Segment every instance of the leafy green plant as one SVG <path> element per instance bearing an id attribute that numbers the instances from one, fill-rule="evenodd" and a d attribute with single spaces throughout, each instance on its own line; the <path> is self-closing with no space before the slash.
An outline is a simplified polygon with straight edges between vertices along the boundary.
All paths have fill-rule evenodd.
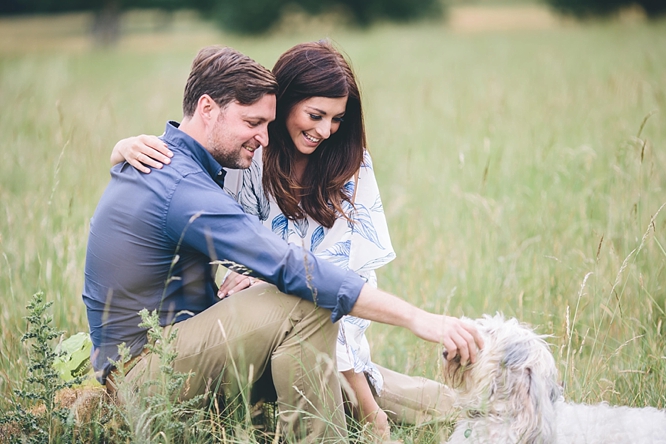
<path id="1" fill-rule="evenodd" d="M 248 425 L 243 421 L 238 421 L 238 416 L 249 417 L 248 411 L 220 409 L 217 399 L 206 409 L 203 394 L 184 401 L 179 398 L 192 374 L 174 371 L 173 364 L 177 356 L 174 345 L 177 329 L 161 327 L 156 312 L 141 311 L 142 327 L 147 329 L 148 343 L 146 348 L 159 363 L 159 370 L 155 377 L 141 383 L 138 388 L 126 380 L 125 367 L 130 360 L 129 350 L 123 343 L 120 347 L 120 359 L 114 364 L 118 370 L 114 374 L 114 381 L 118 387 L 118 402 L 97 402 L 101 397 L 88 397 L 85 416 L 77 423 L 76 407 L 61 401 L 63 393 L 76 397 L 80 391 L 90 390 L 89 362 L 83 355 L 90 352 L 89 337 L 85 333 L 74 335 L 54 348 L 52 342 L 63 334 L 52 326 L 53 318 L 47 311 L 53 303 L 44 301 L 44 296 L 41 292 L 34 295 L 28 306 L 28 328 L 21 341 L 31 341 L 26 387 L 14 391 L 16 401 L 10 401 L 10 408 L 0 414 L 0 442 L 21 443 L 47 443 L 105 441 L 120 442 L 208 442 L 215 436 L 234 437 L 232 442 L 258 442 L 246 427 L 239 428 L 238 424 Z"/>
<path id="2" fill-rule="evenodd" d="M 193 374 L 174 371 L 173 364 L 177 356 L 174 343 L 178 331 L 174 328 L 165 328 L 160 325 L 159 317 L 156 311 L 150 313 L 145 309 L 140 312 L 142 320 L 141 327 L 147 328 L 148 343 L 145 348 L 152 354 L 151 359 L 159 359 L 159 374 L 141 383 L 138 388 L 126 379 L 125 369 L 129 358 L 129 350 L 123 343 L 120 347 L 120 360 L 114 364 L 118 370 L 114 373 L 114 382 L 118 388 L 117 394 L 119 402 L 114 408 L 126 425 L 128 438 L 134 441 L 147 442 L 154 440 L 158 442 L 195 442 L 200 435 L 205 434 L 200 425 L 206 413 L 202 406 L 204 395 L 199 395 L 187 400 L 181 400 L 179 396 L 185 388 L 188 379 Z"/>
<path id="3" fill-rule="evenodd" d="M 64 381 L 69 381 L 77 377 L 84 378 L 83 383 L 88 385 L 99 386 L 95 379 L 90 359 L 90 355 L 92 350 L 92 344 L 89 333 L 79 332 L 62 341 L 56 349 L 57 356 L 54 362 L 53 367 Z"/>
<path id="4" fill-rule="evenodd" d="M 21 338 L 22 342 L 30 342 L 28 373 L 25 387 L 14 391 L 17 400 L 12 402 L 12 408 L 0 416 L 0 423 L 12 425 L 16 432 L 9 437 L 10 442 L 51 443 L 65 439 L 71 435 L 71 428 L 68 422 L 69 410 L 58 405 L 56 401 L 56 392 L 82 382 L 80 377 L 73 377 L 68 381 L 62 380 L 53 364 L 62 353 L 54 350 L 51 342 L 63 334 L 52 326 L 53 318 L 47 311 L 54 302 L 46 302 L 43 293 L 39 291 L 27 306 L 29 313 L 27 317 L 28 325 L 26 333 Z"/>

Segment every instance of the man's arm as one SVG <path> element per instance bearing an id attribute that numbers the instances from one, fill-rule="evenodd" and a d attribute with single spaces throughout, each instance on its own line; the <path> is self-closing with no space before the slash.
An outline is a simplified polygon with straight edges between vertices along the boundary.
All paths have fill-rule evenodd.
<path id="1" fill-rule="evenodd" d="M 182 178 L 173 193 L 167 216 L 166 232 L 171 241 L 202 255 L 200 259 L 211 258 L 240 273 L 260 278 L 277 286 L 280 291 L 311 301 L 324 308 L 331 310 L 333 323 L 349 312 L 366 281 L 356 274 L 318 258 L 311 252 L 296 245 L 287 243 L 272 231 L 261 224 L 257 217 L 246 214 L 239 204 L 210 179 L 206 172 L 195 171 Z M 201 265 L 199 261 L 189 260 L 194 263 Z"/>
<path id="2" fill-rule="evenodd" d="M 458 318 L 430 313 L 414 306 L 402 299 L 366 284 L 362 289 L 360 294 L 349 314 L 355 316 L 382 323 L 406 328 L 420 338 L 425 340 L 442 344 L 448 352 L 447 359 L 452 359 L 459 354 L 463 363 L 470 361 L 475 363 L 477 350 L 483 347 L 483 340 L 474 326 Z"/>
<path id="3" fill-rule="evenodd" d="M 202 172 L 190 173 L 181 180 L 174 193 L 169 207 L 167 228 L 172 239 L 209 257 L 241 264 L 250 269 L 252 274 L 274 284 L 283 292 L 316 302 L 319 306 L 332 310 L 332 320 L 336 321 L 343 315 L 348 313 L 363 318 L 406 328 L 422 339 L 442 344 L 447 350 L 449 360 L 459 354 L 464 362 L 471 358 L 475 360 L 477 347 L 482 345 L 482 340 L 473 326 L 456 318 L 428 313 L 395 296 L 369 286 L 357 275 L 315 256 L 310 252 L 292 244 L 288 244 L 260 223 L 256 217 L 247 215 L 236 201 L 225 193 Z"/>

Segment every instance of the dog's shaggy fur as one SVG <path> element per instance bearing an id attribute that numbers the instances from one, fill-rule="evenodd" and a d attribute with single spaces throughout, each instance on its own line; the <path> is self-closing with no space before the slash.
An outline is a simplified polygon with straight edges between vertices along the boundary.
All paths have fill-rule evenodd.
<path id="1" fill-rule="evenodd" d="M 612 407 L 605 404 L 595 405 L 572 404 L 564 402 L 557 380 L 557 371 L 552 354 L 543 336 L 538 335 L 515 319 L 506 320 L 500 315 L 475 320 L 475 324 L 484 338 L 485 345 L 474 364 L 462 367 L 459 360 L 444 361 L 444 382 L 457 391 L 456 403 L 462 414 L 448 442 L 464 444 L 488 443 L 499 444 L 543 444 L 547 443 L 588 444 L 614 443 L 619 444 L 666 444 L 666 412 L 651 408 Z"/>

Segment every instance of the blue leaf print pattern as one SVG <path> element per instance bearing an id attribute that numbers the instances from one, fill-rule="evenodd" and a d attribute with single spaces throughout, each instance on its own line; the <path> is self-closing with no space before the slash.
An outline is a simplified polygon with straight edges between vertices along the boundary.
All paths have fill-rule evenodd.
<path id="1" fill-rule="evenodd" d="M 311 241 L 310 252 L 314 252 L 324 239 L 325 235 L 324 227 L 322 226 L 318 226 L 314 231 L 311 237 Z"/>
<path id="2" fill-rule="evenodd" d="M 300 238 L 304 239 L 307 234 L 308 229 L 309 225 L 307 218 L 303 218 L 305 219 L 299 219 L 294 221 L 294 225 L 295 231 L 299 236 Z"/>
<path id="3" fill-rule="evenodd" d="M 376 199 L 372 206 L 370 208 L 371 211 L 376 212 L 383 213 L 383 205 L 381 199 L 381 198 L 378 194 L 376 198 Z"/>
<path id="4" fill-rule="evenodd" d="M 353 196 L 356 185 L 354 180 L 349 180 L 343 187 L 343 192 L 350 198 Z"/>
<path id="5" fill-rule="evenodd" d="M 253 159 L 250 168 L 244 170 L 242 175 L 243 184 L 238 194 L 237 199 L 246 213 L 257 216 L 262 223 L 269 218 L 270 208 L 270 204 L 264 192 L 261 179 L 262 169 L 257 161 Z"/>
<path id="6" fill-rule="evenodd" d="M 396 256 L 394 252 L 391 252 L 383 257 L 382 257 L 371 260 L 364 264 L 361 268 L 355 271 L 358 273 L 365 271 L 374 270 L 392 261 Z"/>
<path id="7" fill-rule="evenodd" d="M 371 321 L 353 316 L 347 316 L 344 321 L 348 324 L 356 326 L 361 332 L 365 332 L 370 325 Z"/>
<path id="8" fill-rule="evenodd" d="M 343 242 L 338 242 L 329 248 L 320 253 L 319 256 L 324 259 L 334 264 L 339 266 L 344 269 L 348 269 L 348 262 L 350 254 L 351 248 L 351 239 Z"/>
<path id="9" fill-rule="evenodd" d="M 284 214 L 280 214 L 272 220 L 271 227 L 272 231 L 286 241 L 288 240 L 288 220 Z"/>
<path id="10" fill-rule="evenodd" d="M 354 191 L 356 187 L 356 184 L 354 180 L 349 180 L 343 187 L 343 192 L 351 199 L 354 195 Z M 349 215 L 353 209 L 353 202 L 348 202 L 350 201 L 342 200 L 341 205 L 342 209 L 345 214 Z"/>
<path id="11" fill-rule="evenodd" d="M 223 189 L 223 190 L 235 200 L 238 201 L 238 199 L 236 193 L 234 192 L 229 188 L 225 186 Z"/>
<path id="12" fill-rule="evenodd" d="M 370 216 L 369 211 L 364 205 L 358 204 L 356 206 L 357 213 L 356 211 L 355 223 L 348 222 L 348 225 L 352 230 L 382 249 L 386 249 L 381 244 L 372 220 Z"/>

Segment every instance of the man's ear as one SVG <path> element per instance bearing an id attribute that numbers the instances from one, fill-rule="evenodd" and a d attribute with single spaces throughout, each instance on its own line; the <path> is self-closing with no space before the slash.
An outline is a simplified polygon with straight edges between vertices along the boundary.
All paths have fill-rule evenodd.
<path id="1" fill-rule="evenodd" d="M 208 94 L 203 94 L 199 99 L 197 103 L 197 107 L 195 112 L 199 114 L 199 116 L 205 124 L 207 126 L 212 123 L 216 121 L 220 111 L 219 107 L 216 103 Z"/>

